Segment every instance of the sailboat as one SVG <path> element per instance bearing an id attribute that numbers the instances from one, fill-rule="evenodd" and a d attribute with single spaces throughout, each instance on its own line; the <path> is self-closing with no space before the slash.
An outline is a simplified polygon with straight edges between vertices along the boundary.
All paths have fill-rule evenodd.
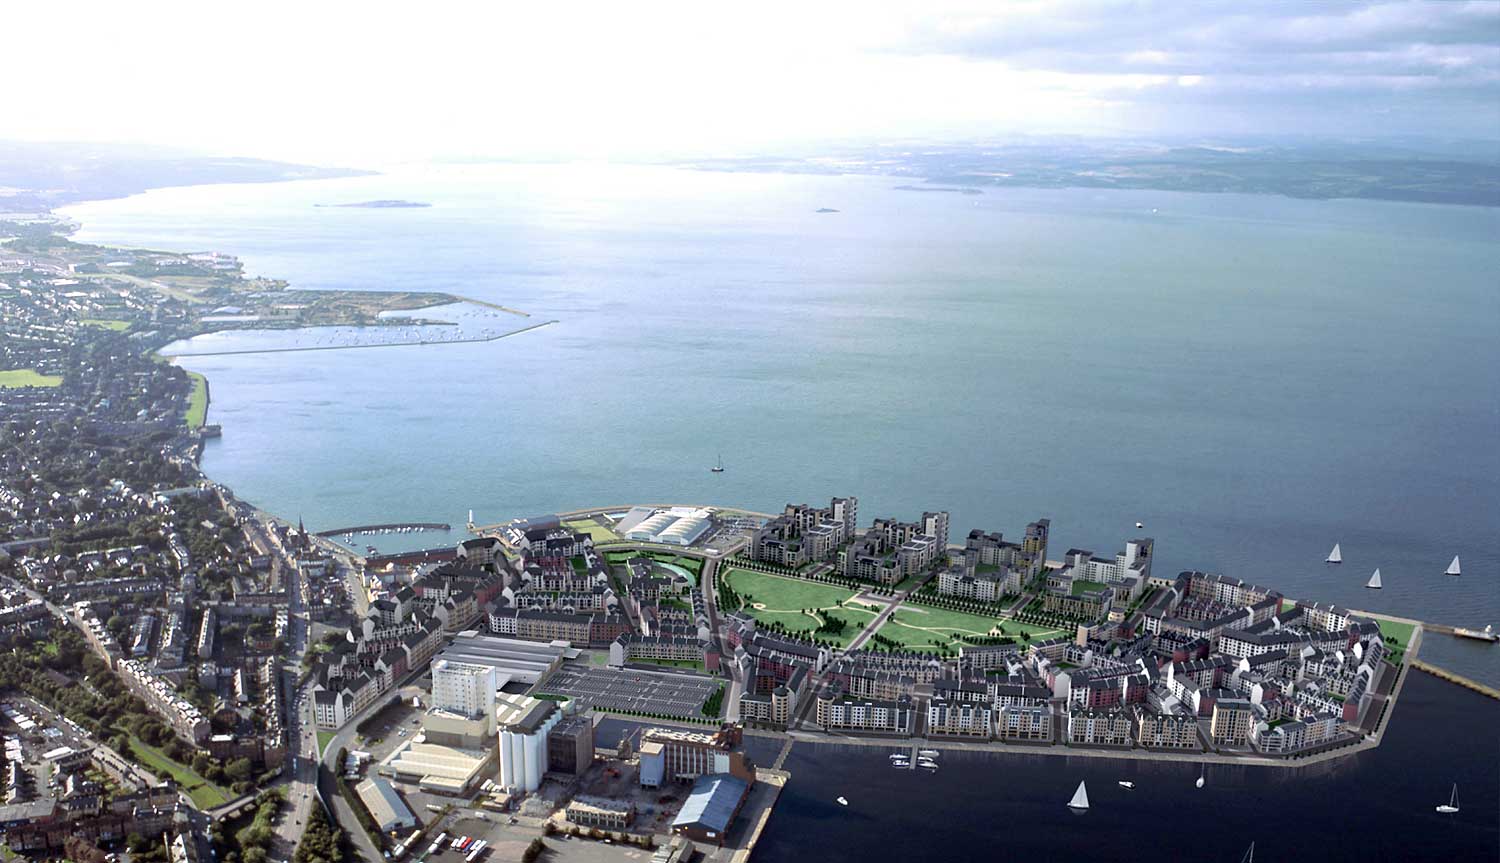
<path id="1" fill-rule="evenodd" d="M 1086 788 L 1086 783 L 1082 780 L 1079 786 L 1072 798 L 1066 806 L 1076 812 L 1086 812 L 1089 808 L 1089 803 Z"/>
<path id="2" fill-rule="evenodd" d="M 1461 575 L 1460 561 L 1459 556 L 1455 555 L 1445 572 L 1445 574 L 1455 576 Z"/>
<path id="3" fill-rule="evenodd" d="M 722 463 L 722 457 L 720 454 L 716 465 L 709 470 L 714 473 L 722 473 L 725 469 Z"/>
<path id="4" fill-rule="evenodd" d="M 1435 811 L 1442 814 L 1454 814 L 1460 811 L 1458 803 L 1456 782 L 1453 786 L 1449 803 L 1436 806 Z"/>
<path id="5" fill-rule="evenodd" d="M 1246 854 L 1242 859 L 1241 863 L 1253 863 L 1254 845 L 1253 840 Z"/>
<path id="6" fill-rule="evenodd" d="M 1195 787 L 1201 789 L 1206 784 L 1206 765 L 1200 769 L 1200 776 L 1195 782 Z"/>
<path id="7" fill-rule="evenodd" d="M 1367 588 L 1372 589 L 1382 589 L 1382 584 L 1380 574 L 1380 570 L 1377 568 L 1372 575 L 1366 585 Z"/>
<path id="8" fill-rule="evenodd" d="M 1337 542 L 1327 557 L 1326 562 L 1329 564 L 1341 564 L 1342 560 L 1340 545 Z"/>

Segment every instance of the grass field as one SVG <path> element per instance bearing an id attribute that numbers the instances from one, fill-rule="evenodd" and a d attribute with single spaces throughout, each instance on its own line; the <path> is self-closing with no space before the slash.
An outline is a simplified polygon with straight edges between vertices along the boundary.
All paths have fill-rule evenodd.
<path id="1" fill-rule="evenodd" d="M 822 608 L 836 606 L 856 595 L 855 591 L 846 588 L 778 576 L 742 569 L 731 569 L 724 575 L 729 585 L 749 602 L 764 604 L 769 612 L 781 611 L 798 612 L 804 608 Z"/>
<path id="2" fill-rule="evenodd" d="M 1403 623 L 1377 618 L 1378 623 L 1383 637 L 1394 637 L 1397 641 L 1396 645 L 1391 645 L 1399 655 L 1391 657 L 1394 661 L 1398 662 L 1402 661 L 1411 641 L 1415 628 L 1413 624 Z"/>
<path id="3" fill-rule="evenodd" d="M 1002 626 L 1006 635 L 1019 637 L 1022 632 L 1030 633 L 1032 639 L 1051 637 L 1062 630 L 962 612 L 918 606 L 904 605 L 877 631 L 879 635 L 905 645 L 921 648 L 932 648 L 934 638 L 953 645 L 960 644 L 959 635 L 988 635 L 994 625 Z"/>
<path id="4" fill-rule="evenodd" d="M 336 736 L 336 732 L 320 730 L 316 732 L 318 749 L 320 756 L 328 744 Z"/>
<path id="5" fill-rule="evenodd" d="M 1083 580 L 1075 580 L 1072 584 L 1072 595 L 1077 596 L 1086 593 L 1106 590 L 1110 587 L 1106 583 Z"/>
<path id="6" fill-rule="evenodd" d="M 131 325 L 126 321 L 107 319 L 82 319 L 79 324 L 96 327 L 117 331 L 124 331 Z"/>
<path id="7" fill-rule="evenodd" d="M 0 370 L 0 389 L 28 387 L 54 387 L 62 384 L 62 378 L 58 376 L 40 374 L 32 369 L 14 369 L 10 370 Z"/>
<path id="8" fill-rule="evenodd" d="M 198 429 L 205 423 L 208 409 L 208 395 L 207 382 L 203 375 L 193 372 L 188 372 L 192 385 L 185 417 L 185 423 L 191 429 Z"/>
<path id="9" fill-rule="evenodd" d="M 158 749 L 131 735 L 129 739 L 134 761 L 138 762 L 148 770 L 158 775 L 171 777 L 188 795 L 196 806 L 201 809 L 217 807 L 233 799 L 234 795 L 228 790 L 210 782 L 186 766 L 175 762 Z"/>
<path id="10" fill-rule="evenodd" d="M 618 541 L 622 538 L 612 530 L 594 519 L 585 519 L 581 520 L 564 522 L 562 526 L 568 529 L 588 534 L 597 543 Z"/>

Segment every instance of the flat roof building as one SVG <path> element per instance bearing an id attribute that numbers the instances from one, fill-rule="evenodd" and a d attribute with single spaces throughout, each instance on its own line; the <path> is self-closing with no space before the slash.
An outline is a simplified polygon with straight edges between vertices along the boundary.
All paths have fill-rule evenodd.
<path id="1" fill-rule="evenodd" d="M 549 644 L 481 634 L 468 631 L 457 634 L 450 644 L 436 655 L 435 659 L 466 665 L 488 666 L 494 668 L 496 690 L 501 689 L 509 682 L 531 684 L 539 681 L 562 665 L 566 648 Z"/>

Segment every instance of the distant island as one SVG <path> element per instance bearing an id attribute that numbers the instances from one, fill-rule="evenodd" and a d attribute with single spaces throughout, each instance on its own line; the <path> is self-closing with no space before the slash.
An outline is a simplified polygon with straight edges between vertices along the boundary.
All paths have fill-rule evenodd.
<path id="1" fill-rule="evenodd" d="M 815 211 L 817 213 L 839 213 L 841 210 L 830 208 L 825 208 L 820 208 Z"/>
<path id="2" fill-rule="evenodd" d="M 907 185 L 895 186 L 894 190 L 921 192 L 941 192 L 958 193 L 970 195 L 976 195 L 983 194 L 983 190 L 977 188 L 969 187 L 935 186 Z"/>
<path id="3" fill-rule="evenodd" d="M 431 207 L 431 203 L 423 202 L 418 202 L 396 199 L 383 199 L 370 201 L 334 204 L 315 204 L 314 207 L 359 208 L 371 208 L 375 209 L 396 208 L 422 208 Z"/>

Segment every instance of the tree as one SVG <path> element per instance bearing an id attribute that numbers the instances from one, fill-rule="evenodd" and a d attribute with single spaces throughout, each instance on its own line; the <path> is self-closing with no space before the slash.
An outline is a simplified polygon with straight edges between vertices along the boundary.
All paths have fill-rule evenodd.
<path id="1" fill-rule="evenodd" d="M 224 773 L 227 779 L 232 782 L 244 782 L 250 780 L 253 775 L 253 767 L 250 759 L 242 757 L 231 761 L 224 767 Z"/>

